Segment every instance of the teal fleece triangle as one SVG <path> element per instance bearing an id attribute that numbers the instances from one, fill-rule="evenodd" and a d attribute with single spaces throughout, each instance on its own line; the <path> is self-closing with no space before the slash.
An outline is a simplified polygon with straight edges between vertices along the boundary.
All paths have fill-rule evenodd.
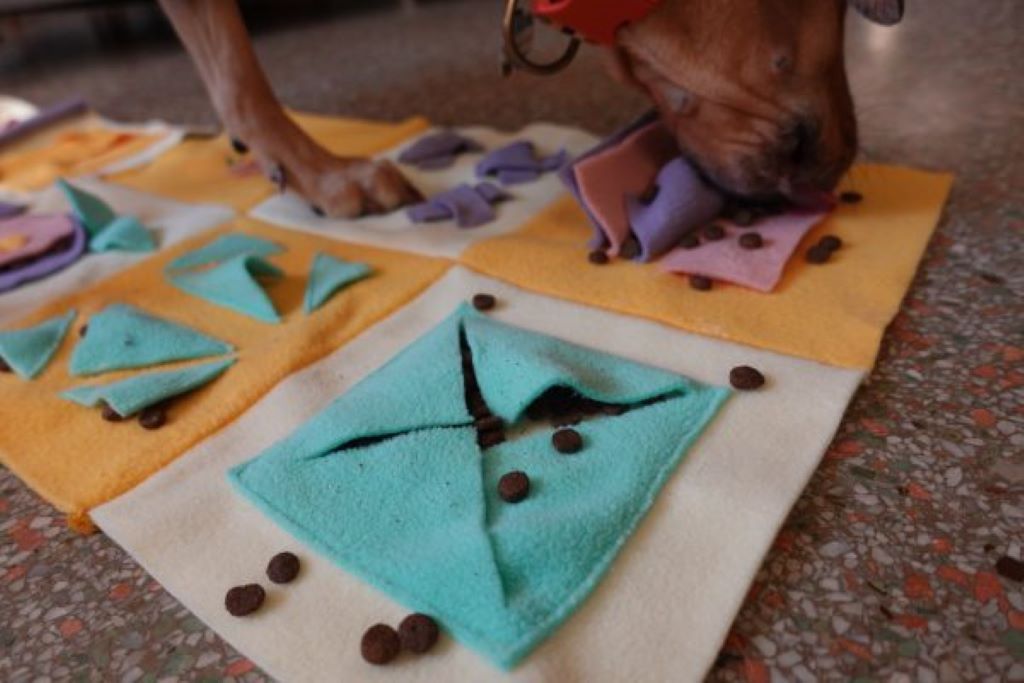
<path id="1" fill-rule="evenodd" d="M 95 252 L 115 251 L 144 252 L 154 251 L 157 247 L 154 237 L 137 218 L 130 216 L 118 216 L 108 204 L 98 197 L 72 185 L 63 179 L 58 179 L 57 184 L 71 204 L 73 213 L 85 229 L 89 237 L 89 250 Z"/>
<path id="2" fill-rule="evenodd" d="M 71 205 L 73 212 L 85 229 L 90 238 L 97 235 L 112 222 L 117 218 L 117 214 L 101 198 L 75 187 L 62 178 L 57 180 L 57 185 L 62 191 Z"/>
<path id="3" fill-rule="evenodd" d="M 153 316 L 137 308 L 122 304 L 113 304 L 89 318 L 88 334 L 75 346 L 70 363 L 70 373 L 74 376 L 94 375 L 114 370 L 136 368 L 182 360 L 187 360 L 230 353 L 235 349 L 228 344 L 183 325 Z"/>
<path id="4" fill-rule="evenodd" d="M 228 473 L 235 488 L 301 540 L 413 610 L 433 614 L 452 635 L 506 669 L 512 667 L 551 634 L 590 595 L 681 460 L 727 398 L 728 391 L 552 338 L 493 322 L 463 309 L 367 378 L 286 439 Z M 452 377 L 459 374 L 458 332 L 461 326 L 467 331 L 477 374 L 511 383 L 509 389 L 484 395 L 502 401 L 509 415 L 520 415 L 542 387 L 554 382 L 573 386 L 590 398 L 635 405 L 627 413 L 586 422 L 577 427 L 586 444 L 580 453 L 565 457 L 554 452 L 548 428 L 512 440 L 480 453 L 474 428 L 457 423 L 463 392 Z M 512 470 L 524 470 L 532 480 L 529 498 L 513 506 L 496 494 L 499 477 Z M 393 434 L 385 440 L 336 448 L 354 437 Z M 405 419 L 404 407 L 423 404 L 418 420 Z M 512 362 L 503 355 L 515 346 Z M 431 427 L 423 421 L 443 417 Z M 367 405 L 361 398 L 379 397 Z"/>
<path id="5" fill-rule="evenodd" d="M 148 252 L 156 250 L 157 246 L 152 234 L 137 218 L 130 216 L 119 216 L 88 241 L 90 250 L 94 252 L 116 251 L 139 252 Z"/>
<path id="6" fill-rule="evenodd" d="M 76 312 L 72 310 L 60 316 L 56 316 L 30 328 L 4 331 L 0 331 L 0 356 L 14 372 L 24 379 L 32 379 L 44 370 L 60 346 L 71 324 L 76 316 Z"/>
<path id="7" fill-rule="evenodd" d="M 305 294 L 304 307 L 307 314 L 313 312 L 321 306 L 338 291 L 351 284 L 367 277 L 371 274 L 372 270 L 368 265 L 361 263 L 350 263 L 334 257 L 328 254 L 320 252 L 316 254 L 307 282 L 307 288 Z"/>
<path id="8" fill-rule="evenodd" d="M 248 255 L 237 255 L 209 268 L 175 272 L 169 275 L 171 282 L 181 290 L 215 304 L 264 322 L 277 323 L 280 319 L 271 301 L 256 278 L 281 277 L 282 271 L 259 257 Z"/>
<path id="9" fill-rule="evenodd" d="M 258 237 L 242 233 L 227 233 L 201 247 L 183 254 L 168 264 L 167 270 L 177 270 L 194 268 L 222 262 L 234 257 L 247 255 L 263 257 L 270 256 L 283 251 L 283 247 L 271 241 Z"/>
<path id="10" fill-rule="evenodd" d="M 234 363 L 235 359 L 231 358 L 183 368 L 136 375 L 126 379 L 101 385 L 89 385 L 76 387 L 61 393 L 62 397 L 87 407 L 94 407 L 104 403 L 124 417 L 130 416 L 147 407 L 198 388 L 216 379 Z"/>

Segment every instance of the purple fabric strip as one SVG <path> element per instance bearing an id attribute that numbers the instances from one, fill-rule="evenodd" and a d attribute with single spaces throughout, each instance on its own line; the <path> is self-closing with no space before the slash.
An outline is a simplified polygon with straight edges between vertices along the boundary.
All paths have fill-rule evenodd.
<path id="1" fill-rule="evenodd" d="M 490 222 L 497 217 L 492 205 L 511 197 L 505 192 L 491 183 L 483 182 L 474 187 L 467 184 L 463 184 L 433 197 L 422 203 L 409 207 L 406 211 L 408 218 L 415 223 L 428 222 L 453 219 L 459 228 L 475 228 Z"/>
<path id="2" fill-rule="evenodd" d="M 646 204 L 634 197 L 627 197 L 627 209 L 632 229 L 641 247 L 637 260 L 647 262 L 658 258 L 677 246 L 681 238 L 690 231 L 708 223 L 718 216 L 723 207 L 724 201 L 720 193 L 707 186 L 689 162 L 680 157 L 665 165 L 659 172 L 656 183 L 657 193 L 652 202 Z"/>
<path id="3" fill-rule="evenodd" d="M 20 268 L 13 269 L 7 272 L 0 273 L 0 293 L 7 291 L 27 282 L 45 277 L 64 269 L 78 260 L 85 252 L 87 240 L 85 229 L 77 219 L 69 216 L 75 225 L 75 229 L 72 244 L 66 250 L 44 256 Z"/>
<path id="4" fill-rule="evenodd" d="M 37 114 L 14 125 L 0 132 L 0 147 L 20 139 L 61 120 L 85 112 L 88 108 L 87 102 L 79 96 L 61 102 L 42 110 Z"/>
<path id="5" fill-rule="evenodd" d="M 476 176 L 481 177 L 496 176 L 501 184 L 517 184 L 536 180 L 543 173 L 557 171 L 568 162 L 568 154 L 565 148 L 552 155 L 538 158 L 534 142 L 521 139 L 489 153 L 477 163 Z"/>
<path id="6" fill-rule="evenodd" d="M 446 168 L 452 165 L 459 154 L 482 151 L 483 147 L 476 141 L 450 130 L 444 130 L 420 138 L 409 147 L 402 151 L 398 158 L 399 162 L 417 167 L 424 170 L 433 170 Z"/>
<path id="7" fill-rule="evenodd" d="M 608 244 L 604 233 L 597 220 L 583 201 L 575 174 L 574 168 L 576 164 L 586 159 L 620 143 L 631 134 L 658 119 L 658 113 L 652 110 L 642 116 L 634 122 L 623 128 L 590 150 L 584 153 L 570 164 L 562 167 L 559 175 L 561 179 L 583 210 L 592 226 L 594 235 L 589 244 L 590 248 L 603 248 Z"/>
<path id="8" fill-rule="evenodd" d="M 24 212 L 26 207 L 22 205 L 0 201 L 0 219 L 10 218 L 19 215 Z"/>

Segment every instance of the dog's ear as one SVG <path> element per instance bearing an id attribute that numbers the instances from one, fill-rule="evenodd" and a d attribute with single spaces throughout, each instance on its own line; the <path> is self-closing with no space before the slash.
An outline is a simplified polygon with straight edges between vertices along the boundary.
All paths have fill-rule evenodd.
<path id="1" fill-rule="evenodd" d="M 864 17 L 876 23 L 887 26 L 891 26 L 900 22 L 904 13 L 904 0 L 849 0 L 849 4 L 853 6 Z"/>

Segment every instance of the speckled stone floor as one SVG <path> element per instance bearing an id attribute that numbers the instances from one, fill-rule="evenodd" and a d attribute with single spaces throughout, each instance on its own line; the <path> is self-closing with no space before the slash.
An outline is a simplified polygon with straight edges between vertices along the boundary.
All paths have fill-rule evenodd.
<path id="1" fill-rule="evenodd" d="M 1024 585 L 1008 576 L 1006 557 L 1024 560 L 1024 76 L 1024 4 L 1017 0 L 910 0 L 906 24 L 888 31 L 850 22 L 850 66 L 862 116 L 864 157 L 956 172 L 958 178 L 944 219 L 902 311 L 885 339 L 878 366 L 851 406 L 833 445 L 769 554 L 710 676 L 713 681 L 841 680 L 878 681 L 1024 681 Z M 313 21 L 278 23 L 264 18 L 257 46 L 284 101 L 301 109 L 392 119 L 419 113 L 443 123 L 482 123 L 511 127 L 542 118 L 606 132 L 638 111 L 644 103 L 607 85 L 590 56 L 557 79 L 501 82 L 494 76 L 497 2 L 432 2 L 412 13 L 377 6 Z M 79 537 L 65 530 L 61 517 L 0 468 L 0 680 L 264 680 L 262 673 L 199 622 L 105 537 Z M 141 24 L 132 42 L 115 50 L 98 49 L 56 20 L 20 25 L 26 42 L 0 43 L 0 90 L 43 102 L 79 90 L 111 116 L 211 123 L 211 113 L 184 56 L 170 38 Z"/>

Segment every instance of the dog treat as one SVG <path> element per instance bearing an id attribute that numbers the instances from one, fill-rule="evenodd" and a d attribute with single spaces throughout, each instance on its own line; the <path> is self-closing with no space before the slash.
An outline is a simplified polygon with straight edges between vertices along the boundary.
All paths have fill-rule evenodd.
<path id="1" fill-rule="evenodd" d="M 311 211 L 317 216 L 322 218 L 326 216 L 325 212 L 320 206 L 311 204 L 310 207 Z"/>
<path id="2" fill-rule="evenodd" d="M 237 586 L 230 589 L 225 596 L 225 607 L 232 616 L 243 617 L 255 612 L 263 605 L 266 596 L 265 591 L 259 584 L 249 584 L 241 586 Z"/>
<path id="3" fill-rule="evenodd" d="M 84 338 L 86 335 L 88 331 L 88 323 L 81 325 L 78 331 L 78 334 L 80 338 Z"/>
<path id="4" fill-rule="evenodd" d="M 422 170 L 437 170 L 447 168 L 453 165 L 458 155 L 465 153 L 482 151 L 483 147 L 479 143 L 452 130 L 445 130 L 426 135 L 420 138 L 400 153 L 398 160 L 401 163 L 414 166 Z"/>
<path id="5" fill-rule="evenodd" d="M 765 383 L 765 378 L 763 374 L 755 368 L 748 366 L 737 366 L 730 371 L 729 379 L 732 386 L 737 389 L 746 391 L 760 389 Z"/>
<path id="6" fill-rule="evenodd" d="M 593 250 L 588 255 L 588 261 L 593 264 L 598 265 L 604 265 L 608 263 L 610 259 L 604 250 Z"/>
<path id="7" fill-rule="evenodd" d="M 725 236 L 725 231 L 723 227 L 716 223 L 712 223 L 705 226 L 701 231 L 701 235 L 708 241 L 717 241 L 723 239 Z"/>
<path id="8" fill-rule="evenodd" d="M 109 422 L 120 422 L 124 420 L 124 417 L 111 407 L 104 402 L 101 406 L 101 415 L 103 419 Z"/>
<path id="9" fill-rule="evenodd" d="M 11 367 L 4 359 L 0 358 L 0 373 L 11 373 L 14 371 Z"/>
<path id="10" fill-rule="evenodd" d="M 401 648 L 401 643 L 398 633 L 391 627 L 385 624 L 376 624 L 368 629 L 361 638 L 361 654 L 364 660 L 375 665 L 385 665 L 397 657 Z"/>
<path id="11" fill-rule="evenodd" d="M 404 618 L 397 629 L 402 648 L 408 651 L 419 654 L 428 652 L 437 642 L 439 635 L 439 629 L 437 623 L 430 617 L 425 614 L 415 613 Z"/>
<path id="12" fill-rule="evenodd" d="M 140 413 L 138 419 L 140 425 L 147 430 L 153 430 L 158 429 L 165 425 L 167 420 L 166 407 L 164 404 L 157 404 L 143 409 Z"/>
<path id="13" fill-rule="evenodd" d="M 490 415 L 476 420 L 475 427 L 482 432 L 504 430 L 504 421 L 499 416 Z"/>
<path id="14" fill-rule="evenodd" d="M 692 289 L 699 291 L 710 291 L 713 287 L 713 282 L 711 278 L 701 275 L 690 275 L 689 280 L 689 284 Z"/>
<path id="15" fill-rule="evenodd" d="M 840 194 L 839 198 L 842 203 L 849 204 L 856 204 L 862 202 L 864 197 L 861 193 L 854 191 L 847 191 Z"/>
<path id="16" fill-rule="evenodd" d="M 581 435 L 576 431 L 572 429 L 560 429 L 553 434 L 552 439 L 552 443 L 554 447 L 559 453 L 566 454 L 574 454 L 579 452 L 583 447 L 583 440 Z"/>
<path id="17" fill-rule="evenodd" d="M 492 295 L 484 293 L 480 293 L 473 296 L 472 301 L 472 305 L 479 311 L 488 311 L 492 309 L 496 306 L 496 298 Z"/>
<path id="18" fill-rule="evenodd" d="M 831 252 L 833 252 L 841 248 L 843 243 L 839 237 L 832 235 L 825 235 L 819 241 L 817 245 Z"/>
<path id="19" fill-rule="evenodd" d="M 249 150 L 248 147 L 244 142 L 237 138 L 232 137 L 230 141 L 231 146 L 234 151 L 238 154 L 242 155 L 247 154 Z"/>
<path id="20" fill-rule="evenodd" d="M 752 232 L 748 233 L 741 235 L 738 241 L 741 247 L 749 250 L 760 249 L 764 244 L 762 236 L 756 232 Z"/>
<path id="21" fill-rule="evenodd" d="M 506 440 L 506 436 L 503 430 L 496 430 L 494 431 L 484 431 L 478 432 L 477 442 L 480 447 L 484 449 L 492 447 L 501 444 Z"/>
<path id="22" fill-rule="evenodd" d="M 735 211 L 732 215 L 732 222 L 737 226 L 742 228 L 752 226 L 756 222 L 757 217 L 753 211 L 749 209 L 743 208 Z"/>
<path id="23" fill-rule="evenodd" d="M 630 235 L 623 243 L 620 249 L 620 255 L 623 259 L 630 260 L 634 259 L 639 255 L 641 250 L 640 245 L 637 239 L 634 235 Z"/>
<path id="24" fill-rule="evenodd" d="M 281 552 L 272 557 L 266 569 L 266 573 L 270 581 L 276 584 L 284 584 L 289 583 L 295 579 L 299 572 L 300 568 L 300 562 L 298 557 L 294 554 L 290 552 Z"/>
<path id="25" fill-rule="evenodd" d="M 498 491 L 499 495 L 505 502 L 512 503 L 519 503 L 528 496 L 530 487 L 530 481 L 528 476 L 524 472 L 518 471 L 513 471 L 502 476 L 498 485 Z"/>
<path id="26" fill-rule="evenodd" d="M 678 245 L 680 248 L 689 250 L 698 248 L 701 244 L 699 236 L 695 233 L 691 232 L 684 236 L 680 241 Z"/>
<path id="27" fill-rule="evenodd" d="M 824 264 L 831 258 L 832 250 L 819 243 L 813 246 L 806 252 L 805 259 L 808 263 L 815 264 Z"/>

